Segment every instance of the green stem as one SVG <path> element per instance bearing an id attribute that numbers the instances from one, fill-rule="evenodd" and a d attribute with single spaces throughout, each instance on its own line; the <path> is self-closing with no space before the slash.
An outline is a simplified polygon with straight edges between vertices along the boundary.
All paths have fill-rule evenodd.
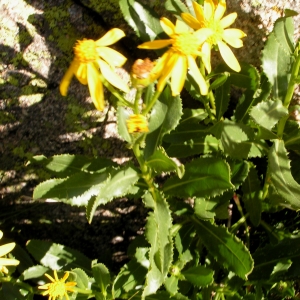
<path id="1" fill-rule="evenodd" d="M 160 91 L 156 91 L 151 101 L 143 111 L 142 113 L 143 115 L 147 115 L 152 108 L 155 103 L 157 100 L 161 93 Z"/>
<path id="2" fill-rule="evenodd" d="M 209 96 L 209 100 L 212 110 L 216 111 L 214 110 L 216 110 L 215 102 L 215 98 L 211 90 L 208 95 Z"/>
<path id="3" fill-rule="evenodd" d="M 236 232 L 240 226 L 244 224 L 249 215 L 249 213 L 247 213 L 239 219 L 235 224 L 231 226 L 230 231 L 232 233 L 236 233 Z"/>
<path id="4" fill-rule="evenodd" d="M 283 104 L 284 107 L 288 108 L 292 99 L 293 94 L 295 89 L 296 81 L 297 77 L 299 73 L 300 63 L 300 55 L 299 51 L 300 45 L 295 49 L 296 59 L 294 63 L 293 63 L 290 80 L 289 81 L 287 91 Z M 277 135 L 281 138 L 282 138 L 286 122 L 289 116 L 285 116 L 279 121 L 277 129 Z"/>
<path id="5" fill-rule="evenodd" d="M 100 79 L 103 84 L 118 100 L 124 105 L 133 109 L 134 107 L 134 105 L 119 94 L 119 92 L 107 81 L 101 73 L 100 75 Z"/>
<path id="6" fill-rule="evenodd" d="M 206 110 L 212 122 L 214 122 L 215 118 L 215 117 L 212 113 L 211 109 L 209 105 L 209 99 L 206 97 L 201 97 L 205 100 L 203 102 Z"/>
<path id="7" fill-rule="evenodd" d="M 143 89 L 144 88 L 137 88 L 137 89 L 135 97 L 134 108 L 134 112 L 135 114 L 139 114 L 139 101 L 142 95 Z"/>
<path id="8" fill-rule="evenodd" d="M 268 224 L 265 221 L 261 220 L 260 224 L 273 236 L 279 241 L 282 239 L 275 233 L 273 228 Z"/>

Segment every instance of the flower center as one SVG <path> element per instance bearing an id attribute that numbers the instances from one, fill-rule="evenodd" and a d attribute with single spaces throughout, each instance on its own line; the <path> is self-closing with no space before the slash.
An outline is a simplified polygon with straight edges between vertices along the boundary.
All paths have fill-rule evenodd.
<path id="1" fill-rule="evenodd" d="M 65 288 L 65 284 L 63 282 L 59 281 L 56 282 L 54 282 L 49 285 L 49 295 L 54 298 L 55 300 L 57 296 L 58 297 L 62 298 L 66 292 Z"/>
<path id="2" fill-rule="evenodd" d="M 96 60 L 98 56 L 98 54 L 96 50 L 97 47 L 95 41 L 90 39 L 84 39 L 82 40 L 77 42 L 74 48 L 75 58 L 76 59 L 83 63 L 86 63 L 91 62 Z"/>
<path id="3" fill-rule="evenodd" d="M 177 35 L 172 36 L 172 37 L 174 41 L 172 47 L 172 48 L 175 52 L 179 52 L 180 54 L 189 55 L 196 55 L 198 51 L 198 49 L 200 45 L 198 39 L 192 34 L 194 33 L 187 32 L 186 33 L 182 33 Z"/>
<path id="4" fill-rule="evenodd" d="M 206 27 L 211 29 L 213 30 L 213 34 L 207 39 L 207 42 L 211 44 L 212 45 L 216 45 L 218 41 L 221 41 L 222 39 L 223 34 L 224 30 L 220 24 L 220 21 L 215 21 L 212 17 L 212 19 L 207 21 L 206 23 Z"/>

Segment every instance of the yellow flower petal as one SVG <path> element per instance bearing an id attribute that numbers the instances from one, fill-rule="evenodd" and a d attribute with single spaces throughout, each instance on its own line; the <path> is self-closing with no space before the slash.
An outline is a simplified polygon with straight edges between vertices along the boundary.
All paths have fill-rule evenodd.
<path id="1" fill-rule="evenodd" d="M 241 48 L 243 45 L 243 41 L 240 39 L 235 37 L 229 33 L 225 34 L 225 33 L 224 31 L 223 38 L 223 39 L 226 43 L 235 48 Z"/>
<path id="2" fill-rule="evenodd" d="M 226 10 L 226 2 L 224 1 L 220 1 L 217 6 L 215 12 L 214 16 L 214 20 L 217 21 L 221 20 L 221 19 L 223 16 Z"/>
<path id="3" fill-rule="evenodd" d="M 202 47 L 202 60 L 207 71 L 209 74 L 211 71 L 211 45 L 208 43 L 204 43 Z"/>
<path id="4" fill-rule="evenodd" d="M 79 64 L 74 59 L 71 63 L 71 64 L 64 76 L 60 84 L 60 87 L 59 87 L 61 95 L 64 96 L 68 95 L 67 94 L 67 91 L 73 76 L 77 69 Z"/>
<path id="5" fill-rule="evenodd" d="M 218 48 L 219 46 L 220 53 L 226 64 L 232 69 L 237 72 L 239 72 L 241 69 L 240 65 L 232 51 L 224 42 L 220 41 L 218 43 Z"/>
<path id="6" fill-rule="evenodd" d="M 121 29 L 117 28 L 112 28 L 114 29 L 109 30 L 105 35 L 98 40 L 96 41 L 96 45 L 99 46 L 106 46 L 111 45 L 119 40 L 123 37 L 125 36 L 125 34 Z"/>
<path id="7" fill-rule="evenodd" d="M 109 64 L 113 66 L 120 67 L 126 62 L 127 58 L 117 51 L 111 48 L 107 47 L 101 47 L 97 49 L 97 52 L 101 58 L 102 58 Z"/>
<path id="8" fill-rule="evenodd" d="M 19 264 L 20 263 L 19 261 L 15 259 L 5 258 L 0 258 L 0 266 L 14 266 Z"/>
<path id="9" fill-rule="evenodd" d="M 89 65 L 93 65 L 93 62 L 89 62 L 91 63 L 80 63 L 74 73 L 76 77 L 80 82 L 81 84 L 86 85 L 87 85 L 87 66 Z"/>
<path id="10" fill-rule="evenodd" d="M 233 13 L 232 13 L 226 16 L 222 19 L 220 20 L 220 24 L 222 28 L 226 28 L 233 24 L 234 22 L 237 17 L 237 13 L 235 12 Z"/>
<path id="11" fill-rule="evenodd" d="M 1 257 L 7 254 L 13 250 L 16 244 L 14 243 L 9 243 L 5 244 L 1 246 L 0 247 L 0 257 Z"/>
<path id="12" fill-rule="evenodd" d="M 112 70 L 110 66 L 104 61 L 99 59 L 98 62 L 101 72 L 106 80 L 112 85 L 123 91 L 127 93 L 129 92 L 129 88 L 127 84 L 114 72 Z"/>
<path id="13" fill-rule="evenodd" d="M 146 42 L 138 46 L 138 48 L 143 49 L 157 49 L 164 48 L 172 44 L 172 40 L 171 39 L 167 39 L 165 40 L 157 40 Z"/>
<path id="14" fill-rule="evenodd" d="M 205 18 L 204 17 L 203 7 L 199 4 L 196 2 L 194 1 L 192 2 L 196 17 L 199 22 L 203 21 L 201 22 L 203 22 Z"/>
<path id="15" fill-rule="evenodd" d="M 204 3 L 204 13 L 203 13 L 205 17 L 206 20 L 212 19 L 213 15 L 215 8 L 214 3 L 210 0 L 205 0 Z"/>
<path id="16" fill-rule="evenodd" d="M 187 61 L 186 57 L 182 56 L 179 56 L 176 62 L 174 67 L 173 67 L 171 79 L 171 84 L 172 96 L 176 96 L 176 95 L 180 94 L 181 91 L 184 85 L 185 79 L 186 79 L 187 69 Z"/>
<path id="17" fill-rule="evenodd" d="M 160 19 L 160 23 L 163 29 L 168 36 L 170 36 L 174 34 L 175 32 L 175 27 L 173 23 L 168 19 L 164 17 Z"/>
<path id="18" fill-rule="evenodd" d="M 209 28 L 202 28 L 194 32 L 195 37 L 196 36 L 199 41 L 199 45 L 203 43 L 203 42 L 208 39 L 207 38 L 213 34 L 213 30 Z"/>
<path id="19" fill-rule="evenodd" d="M 155 65 L 151 72 L 151 77 L 152 81 L 155 81 L 161 74 L 164 71 L 166 63 L 169 59 L 169 56 L 170 52 L 168 51 L 164 53 L 162 57 L 157 60 Z"/>
<path id="20" fill-rule="evenodd" d="M 187 24 L 182 21 L 178 19 L 177 18 L 175 28 L 175 32 L 173 33 L 178 34 L 185 33 L 185 32 L 189 31 L 189 28 Z"/>
<path id="21" fill-rule="evenodd" d="M 200 91 L 202 95 L 207 95 L 208 91 L 208 87 L 206 82 L 201 73 L 193 57 L 189 56 L 188 57 L 188 62 L 189 72 L 198 84 Z"/>
<path id="22" fill-rule="evenodd" d="M 194 29 L 197 29 L 201 27 L 201 23 L 194 17 L 191 14 L 187 13 L 182 13 L 181 16 L 185 23 L 189 26 Z"/>
<path id="23" fill-rule="evenodd" d="M 102 82 L 101 82 L 98 70 L 97 70 L 93 64 L 88 64 L 87 67 L 87 78 L 90 95 L 97 110 L 102 111 L 103 111 L 104 107 L 104 99 Z"/>

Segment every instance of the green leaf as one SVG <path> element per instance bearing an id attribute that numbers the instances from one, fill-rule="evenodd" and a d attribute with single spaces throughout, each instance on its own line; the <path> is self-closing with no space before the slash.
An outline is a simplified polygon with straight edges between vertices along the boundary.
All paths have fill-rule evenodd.
<path id="1" fill-rule="evenodd" d="M 216 202 L 212 200 L 208 200 L 203 198 L 196 198 L 194 203 L 194 207 L 195 213 L 196 214 L 198 218 L 205 220 L 212 219 L 215 217 L 215 213 L 216 214 L 214 209 L 217 204 Z"/>
<path id="2" fill-rule="evenodd" d="M 263 71 L 264 71 L 269 80 L 272 85 L 272 93 L 274 98 L 283 101 L 286 94 L 287 89 L 290 76 L 291 63 L 292 55 L 294 51 L 294 43 L 293 38 L 294 32 L 293 17 L 284 17 L 278 19 L 275 23 L 273 31 L 268 37 L 265 47 L 263 51 L 262 62 Z"/>
<path id="3" fill-rule="evenodd" d="M 197 286 L 199 287 L 203 287 L 212 284 L 214 280 L 213 275 L 214 275 L 214 271 L 208 268 L 201 266 L 194 266 L 196 267 L 192 267 L 180 273 L 183 275 L 184 275 L 185 279 L 192 283 L 192 284 Z"/>
<path id="4" fill-rule="evenodd" d="M 126 142 L 130 143 L 132 142 L 131 137 L 131 136 L 128 132 L 127 128 L 126 121 L 129 117 L 130 114 L 128 110 L 121 106 L 118 106 L 117 113 L 117 123 L 118 133 Z"/>
<path id="5" fill-rule="evenodd" d="M 62 268 L 70 269 L 73 268 L 81 268 L 85 271 L 90 272 L 91 264 L 91 260 L 84 255 L 78 251 L 62 245 L 50 242 L 35 240 L 31 240 L 27 242 L 26 247 L 28 251 L 34 258 L 38 262 L 46 267 L 48 267 L 53 270 L 58 270 Z"/>
<path id="6" fill-rule="evenodd" d="M 231 81 L 229 80 L 228 79 L 225 83 L 218 88 L 216 89 L 215 94 L 216 113 L 216 117 L 218 121 L 222 118 L 228 107 L 230 98 L 230 93 Z"/>
<path id="7" fill-rule="evenodd" d="M 297 150 L 300 148 L 300 125 L 298 122 L 292 121 L 287 121 L 286 124 L 284 134 L 285 147 L 288 149 L 292 149 Z"/>
<path id="8" fill-rule="evenodd" d="M 171 276 L 166 278 L 165 281 L 165 285 L 166 289 L 170 294 L 171 295 L 175 295 L 178 291 L 178 277 L 171 275 Z"/>
<path id="9" fill-rule="evenodd" d="M 272 276 L 276 277 L 276 282 L 281 279 L 289 279 L 298 278 L 300 275 L 300 271 L 299 267 L 300 263 L 300 236 L 295 236 L 293 237 L 284 239 L 275 245 L 268 245 L 265 247 L 258 250 L 253 254 L 253 258 L 255 262 L 255 267 L 252 273 L 249 277 L 249 281 L 256 281 L 269 280 Z"/>
<path id="10" fill-rule="evenodd" d="M 174 177 L 169 179 L 165 182 L 163 190 L 166 194 L 171 195 L 182 197 L 211 197 L 222 194 L 225 191 L 234 188 L 230 181 L 230 170 L 228 164 L 221 159 L 217 158 L 200 158 L 186 164 L 186 170 L 182 180 Z"/>
<path id="11" fill-rule="evenodd" d="M 154 198 L 148 193 L 145 196 L 145 202 L 151 205 L 153 209 L 153 213 L 150 213 L 146 226 L 146 237 L 151 246 L 149 254 L 150 267 L 146 279 L 146 284 L 143 293 L 143 297 L 155 293 L 162 284 L 167 276 L 172 260 L 173 252 L 173 248 L 170 230 L 172 224 L 172 220 L 170 210 L 166 201 L 158 191 L 155 191 Z"/>
<path id="12" fill-rule="evenodd" d="M 284 141 L 280 140 L 275 140 L 275 141 L 269 152 L 269 157 L 268 155 L 269 162 L 268 166 L 269 182 L 270 185 L 269 190 L 269 196 L 271 200 L 274 204 L 297 210 L 300 209 L 300 186 L 294 179 L 291 174 L 290 166 L 290 162 L 287 155 L 287 152 L 284 145 Z"/>
<path id="13" fill-rule="evenodd" d="M 174 139 L 176 135 L 178 138 L 176 142 L 172 142 L 168 148 L 166 148 L 166 152 L 167 152 L 169 156 L 179 158 L 191 156 L 198 154 L 204 154 L 213 152 L 217 152 L 219 147 L 219 143 L 217 139 L 211 135 L 209 135 L 206 133 L 202 133 L 202 135 L 198 134 L 191 138 L 189 136 L 195 130 L 189 130 L 187 128 L 183 131 L 174 133 L 171 138 Z M 189 135 L 184 134 L 189 131 Z"/>
<path id="14" fill-rule="evenodd" d="M 68 280 L 72 281 L 76 281 L 77 285 L 75 286 L 81 289 L 89 289 L 90 287 L 89 277 L 87 275 L 83 270 L 79 268 L 76 268 L 71 270 L 70 275 L 74 275 L 74 279 L 71 278 Z"/>
<path id="15" fill-rule="evenodd" d="M 131 188 L 139 179 L 139 175 L 133 166 L 129 165 L 123 167 L 117 170 L 113 170 L 110 174 L 109 178 L 102 184 L 98 186 L 97 193 L 94 198 L 91 199 L 92 203 L 87 206 L 87 218 L 89 223 L 91 223 L 95 212 L 98 206 L 107 203 L 111 201 L 115 198 L 121 197 L 126 195 Z"/>
<path id="16" fill-rule="evenodd" d="M 181 0 L 167 0 L 165 3 L 165 7 L 167 11 L 178 17 L 180 20 L 181 18 L 181 13 L 186 12 L 184 13 L 188 13 L 189 12 L 187 8 L 182 2 Z"/>
<path id="17" fill-rule="evenodd" d="M 176 171 L 177 174 L 179 178 L 183 178 L 182 177 L 184 173 L 184 165 L 182 165 L 178 166 L 173 160 L 168 157 L 166 153 L 161 149 L 159 149 L 154 152 L 154 154 L 147 159 L 146 164 L 156 173 L 160 174 L 163 172 L 171 172 Z"/>
<path id="18" fill-rule="evenodd" d="M 182 114 L 182 107 L 181 100 L 179 96 L 174 97 L 171 95 L 171 91 L 169 87 L 166 87 L 155 104 L 151 112 L 149 123 L 149 132 L 146 138 L 146 146 L 144 150 L 144 154 L 146 159 L 154 153 L 155 151 L 161 144 L 163 136 L 168 133 L 175 128 L 178 124 Z"/>
<path id="19" fill-rule="evenodd" d="M 127 22 L 134 30 L 139 38 L 143 41 L 147 41 L 154 40 L 157 36 L 163 32 L 159 20 L 159 16 L 148 6 L 140 3 L 134 0 L 119 0 L 120 8 L 124 18 Z"/>
<path id="20" fill-rule="evenodd" d="M 249 170 L 249 165 L 246 161 L 240 160 L 229 160 L 229 163 L 231 171 L 231 181 L 235 186 L 237 188 L 244 182 L 248 174 Z"/>
<path id="21" fill-rule="evenodd" d="M 148 248 L 137 248 L 135 256 L 131 259 L 129 263 L 124 265 L 114 281 L 112 290 L 114 299 L 119 298 L 122 294 L 127 293 L 131 291 L 135 291 L 136 286 L 143 285 L 144 283 L 147 272 L 147 268 L 149 267 L 149 260 L 145 257 L 148 253 Z"/>
<path id="22" fill-rule="evenodd" d="M 221 264 L 226 268 L 233 272 L 240 277 L 247 280 L 247 277 L 251 272 L 253 268 L 253 261 L 250 254 L 249 250 L 244 246 L 244 244 L 233 235 L 229 233 L 225 227 L 217 226 L 212 224 L 208 221 L 203 221 L 193 217 L 194 225 L 201 240 L 207 249 L 210 254 Z"/>
<path id="23" fill-rule="evenodd" d="M 106 299 L 107 293 L 107 291 L 106 290 L 110 283 L 110 275 L 109 271 L 104 264 L 100 263 L 93 265 L 92 268 L 93 276 L 98 287 L 100 287 L 101 293 L 103 297 L 103 299 Z"/>
<path id="24" fill-rule="evenodd" d="M 20 293 L 20 287 L 17 285 L 11 282 L 3 282 L 1 285 L 0 295 L 1 299 L 10 300 L 24 300 L 24 296 Z"/>
<path id="25" fill-rule="evenodd" d="M 242 187 L 243 194 L 243 198 L 242 199 L 245 205 L 246 209 L 250 216 L 250 219 L 253 224 L 253 225 L 258 226 L 260 222 L 261 218 L 262 206 L 262 191 L 261 184 L 258 177 L 256 170 L 252 167 L 249 172 L 247 178 L 243 184 Z"/>
<path id="26" fill-rule="evenodd" d="M 210 129 L 210 130 L 217 138 L 221 140 L 225 153 L 229 155 L 231 158 L 240 159 L 247 158 L 250 152 L 252 145 L 250 141 L 254 134 L 251 128 L 243 124 L 227 120 L 219 122 Z"/>
<path id="27" fill-rule="evenodd" d="M 22 280 L 26 280 L 38 278 L 45 274 L 49 269 L 49 268 L 39 265 L 31 267 L 29 269 L 25 270 L 22 274 Z"/>
<path id="28" fill-rule="evenodd" d="M 72 175 L 75 173 L 83 171 L 94 172 L 100 172 L 104 170 L 108 167 L 118 166 L 112 161 L 105 158 L 92 158 L 81 155 L 77 155 L 63 154 L 61 155 L 56 155 L 47 159 L 44 155 L 34 156 L 30 161 L 31 163 L 36 164 L 42 165 L 46 170 L 57 176 L 61 178 Z"/>
<path id="29" fill-rule="evenodd" d="M 284 115 L 285 117 L 288 113 L 288 109 L 283 106 L 281 101 L 279 100 L 274 101 L 272 100 L 267 100 L 269 101 L 262 102 L 251 109 L 250 115 L 255 122 L 265 128 L 269 130 L 271 130 Z"/>

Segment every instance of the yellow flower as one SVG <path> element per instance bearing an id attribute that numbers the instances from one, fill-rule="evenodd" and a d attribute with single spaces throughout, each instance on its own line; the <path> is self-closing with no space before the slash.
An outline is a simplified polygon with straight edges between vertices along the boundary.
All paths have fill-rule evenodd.
<path id="1" fill-rule="evenodd" d="M 148 126 L 148 122 L 146 117 L 140 114 L 132 114 L 134 115 L 130 115 L 129 119 L 126 121 L 128 130 L 129 133 L 142 132 L 147 132 L 149 131 Z"/>
<path id="2" fill-rule="evenodd" d="M 38 289 L 43 289 L 47 290 L 43 292 L 42 293 L 43 296 L 49 295 L 49 296 L 48 300 L 62 299 L 64 295 L 66 299 L 69 300 L 69 298 L 67 294 L 67 291 L 74 292 L 74 291 L 73 287 L 78 283 L 74 282 L 69 282 L 65 283 L 65 282 L 69 276 L 69 272 L 66 272 L 63 278 L 59 279 L 58 278 L 56 270 L 54 270 L 54 278 L 47 274 L 44 275 L 52 282 L 38 287 Z"/>
<path id="3" fill-rule="evenodd" d="M 210 74 L 211 70 L 211 48 L 217 45 L 221 55 L 227 65 L 235 71 L 239 72 L 241 69 L 240 65 L 232 51 L 227 44 L 235 48 L 239 48 L 243 46 L 242 38 L 246 36 L 244 32 L 238 29 L 233 28 L 225 29 L 233 24 L 237 16 L 237 13 L 232 13 L 223 18 L 226 8 L 226 4 L 225 0 L 220 0 L 216 6 L 215 1 L 209 0 L 204 0 L 204 7 L 193 1 L 194 12 L 195 11 L 196 18 L 187 13 L 182 13 L 182 18 L 190 27 L 195 29 L 204 28 L 209 28 L 213 30 L 213 34 L 203 43 L 201 50 L 203 54 L 202 59 L 206 69 Z"/>
<path id="4" fill-rule="evenodd" d="M 3 257 L 13 250 L 16 244 L 14 243 L 6 243 L 8 244 L 1 245 L 0 248 L 0 272 L 2 272 L 6 274 L 8 273 L 8 269 L 4 266 L 15 266 L 19 264 L 19 261 L 15 259 L 5 258 L 3 258 Z M 2 238 L 3 234 L 3 233 L 0 229 L 0 239 Z"/>
<path id="5" fill-rule="evenodd" d="M 118 28 L 114 28 L 107 32 L 103 37 L 96 41 L 89 39 L 84 39 L 77 42 L 74 48 L 74 52 L 75 56 L 69 68 L 63 78 L 60 85 L 60 93 L 64 96 L 66 96 L 68 87 L 74 74 L 80 82 L 85 85 L 88 85 L 90 94 L 96 108 L 101 111 L 104 109 L 104 101 L 103 86 L 100 77 L 100 72 L 110 84 L 125 92 L 129 92 L 129 89 L 126 83 L 114 72 L 113 68 L 122 66 L 127 59 L 123 55 L 107 46 L 111 45 L 120 39 L 125 36 L 124 32 Z"/>
<path id="6" fill-rule="evenodd" d="M 162 56 L 157 62 L 152 71 L 152 80 L 158 79 L 157 90 L 162 91 L 168 79 L 171 77 L 171 85 L 172 95 L 175 96 L 179 94 L 183 88 L 186 77 L 187 71 L 191 74 L 198 84 L 202 95 L 206 95 L 208 92 L 207 84 L 200 71 L 195 61 L 196 57 L 202 55 L 199 49 L 202 43 L 208 38 L 211 33 L 210 29 L 203 28 L 196 31 L 191 31 L 189 27 L 184 22 L 177 20 L 175 26 L 168 18 L 162 18 L 160 22 L 163 29 L 170 38 L 165 40 L 157 40 L 144 43 L 137 47 L 144 49 L 157 49 L 171 46 Z"/>

